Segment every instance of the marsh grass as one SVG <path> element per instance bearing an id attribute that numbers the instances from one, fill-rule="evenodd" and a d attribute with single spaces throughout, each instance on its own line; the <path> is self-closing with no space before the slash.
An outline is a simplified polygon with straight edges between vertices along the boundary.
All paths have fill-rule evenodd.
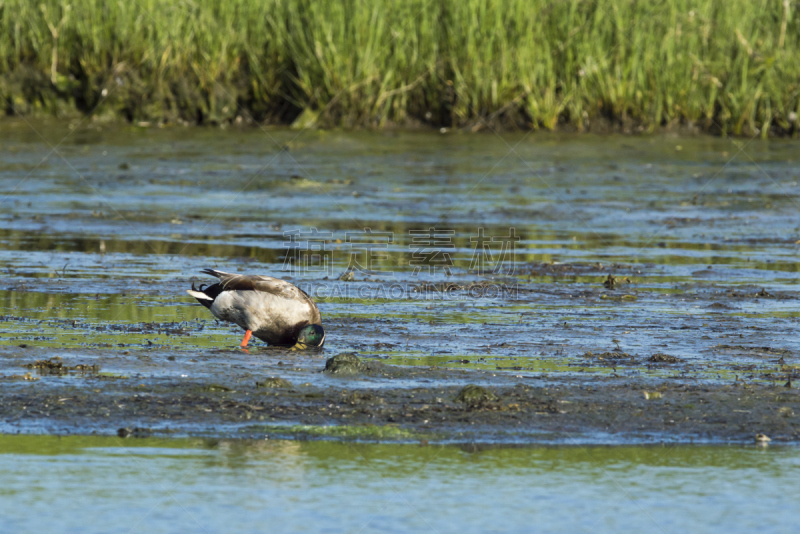
<path id="1" fill-rule="evenodd" d="M 367 127 L 422 124 L 466 128 L 593 128 L 602 123 L 626 130 L 691 124 L 718 133 L 746 134 L 795 133 L 798 127 L 800 80 L 800 24 L 795 0 L 553 0 L 329 0 L 138 0 L 129 3 L 98 0 L 5 0 L 0 3 L 0 89 L 6 113 L 95 114 L 99 117 L 122 117 L 134 121 L 222 123 L 237 119 L 290 123 L 308 109 L 322 126 Z"/>

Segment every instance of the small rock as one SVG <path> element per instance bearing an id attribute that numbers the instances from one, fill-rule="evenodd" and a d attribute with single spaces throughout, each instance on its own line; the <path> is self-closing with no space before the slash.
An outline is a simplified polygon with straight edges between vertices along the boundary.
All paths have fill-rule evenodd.
<path id="1" fill-rule="evenodd" d="M 365 370 L 365 365 L 354 353 L 341 353 L 327 360 L 326 364 L 325 371 L 332 374 L 354 374 L 362 372 Z"/>
<path id="2" fill-rule="evenodd" d="M 646 400 L 658 399 L 662 398 L 662 394 L 659 392 L 650 392 L 644 391 L 644 396 Z"/>
<path id="3" fill-rule="evenodd" d="M 756 433 L 755 439 L 756 443 L 766 444 L 767 443 L 771 441 L 771 439 L 766 435 L 762 433 L 758 433 L 757 435 Z"/>
<path id="4" fill-rule="evenodd" d="M 624 283 L 630 284 L 631 283 L 630 279 L 626 277 L 622 278 L 617 278 L 612 274 L 608 274 L 607 278 L 603 282 L 603 286 L 608 289 L 614 289 L 618 286 Z"/>
<path id="5" fill-rule="evenodd" d="M 121 438 L 134 437 L 138 438 L 147 437 L 152 435 L 152 430 L 148 428 L 134 427 L 132 428 L 121 428 L 117 430 L 117 435 Z"/>
<path id="6" fill-rule="evenodd" d="M 479 385 L 469 384 L 461 390 L 454 400 L 465 404 L 470 407 L 480 406 L 493 401 L 497 401 L 497 396 Z"/>
<path id="7" fill-rule="evenodd" d="M 204 389 L 205 391 L 214 392 L 232 392 L 233 390 L 232 388 L 220 384 L 216 384 L 212 383 L 207 385 Z"/>
<path id="8" fill-rule="evenodd" d="M 287 380 L 279 377 L 269 377 L 263 381 L 256 383 L 256 387 L 263 388 L 289 388 L 293 386 L 293 384 Z"/>

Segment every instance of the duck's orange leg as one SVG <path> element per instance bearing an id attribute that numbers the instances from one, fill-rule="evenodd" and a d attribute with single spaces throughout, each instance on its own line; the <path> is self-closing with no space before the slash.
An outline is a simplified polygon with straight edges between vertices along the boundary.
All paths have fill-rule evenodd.
<path id="1" fill-rule="evenodd" d="M 250 339 L 252 334 L 251 330 L 247 330 L 245 334 L 244 338 L 241 344 L 241 348 L 246 348 Z"/>

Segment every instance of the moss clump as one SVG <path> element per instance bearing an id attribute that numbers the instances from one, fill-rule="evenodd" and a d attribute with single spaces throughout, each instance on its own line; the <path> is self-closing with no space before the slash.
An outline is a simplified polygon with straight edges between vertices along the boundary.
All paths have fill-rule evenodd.
<path id="1" fill-rule="evenodd" d="M 54 357 L 46 360 L 37 360 L 33 363 L 24 365 L 24 367 L 31 369 L 35 369 L 43 374 L 66 374 L 71 371 L 86 373 L 99 373 L 100 367 L 96 365 L 79 364 L 74 366 L 65 365 L 61 357 Z"/>
<path id="2" fill-rule="evenodd" d="M 677 357 L 662 353 L 655 353 L 646 361 L 656 363 L 679 363 L 683 361 L 682 359 Z"/>
<path id="3" fill-rule="evenodd" d="M 498 397 L 489 391 L 482 387 L 474 384 L 469 384 L 462 389 L 456 397 L 454 401 L 466 404 L 469 407 L 481 407 L 498 400 Z"/>
<path id="4" fill-rule="evenodd" d="M 354 353 L 342 353 L 327 360 L 325 370 L 325 372 L 333 374 L 355 374 L 360 373 L 366 370 L 366 366 Z"/>
<path id="5" fill-rule="evenodd" d="M 63 370 L 65 373 L 67 369 L 64 365 L 63 360 L 59 357 L 54 357 L 47 360 L 37 360 L 33 363 L 25 364 L 24 367 L 34 369 L 52 372 L 59 372 Z"/>
<path id="6" fill-rule="evenodd" d="M 269 377 L 264 380 L 256 383 L 256 387 L 263 388 L 289 388 L 293 386 L 293 384 L 287 380 L 279 377 Z"/>
<path id="7" fill-rule="evenodd" d="M 36 377 L 33 377 L 30 372 L 23 375 L 9 375 L 0 377 L 0 380 L 15 381 L 36 381 L 40 379 Z"/>

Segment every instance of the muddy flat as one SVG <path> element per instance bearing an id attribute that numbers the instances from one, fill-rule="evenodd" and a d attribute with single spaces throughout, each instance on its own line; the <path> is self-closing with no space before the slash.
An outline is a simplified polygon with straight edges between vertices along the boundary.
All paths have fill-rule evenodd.
<path id="1" fill-rule="evenodd" d="M 4 274 L 0 295 L 0 432 L 141 436 L 276 437 L 439 442 L 546 443 L 753 442 L 759 432 L 778 442 L 798 442 L 800 427 L 797 255 L 798 145 L 794 140 L 741 142 L 714 138 L 484 135 L 132 128 L 94 124 L 71 131 L 61 123 L 27 125 L 9 121 L 0 135 L 0 267 Z M 207 268 L 282 276 L 317 299 L 327 334 L 323 352 L 295 353 L 254 342 L 248 352 L 238 349 L 241 329 L 218 322 L 184 292 L 193 283 L 209 283 L 198 271 Z M 330 358 L 354 359 L 346 373 L 325 371 Z"/>

